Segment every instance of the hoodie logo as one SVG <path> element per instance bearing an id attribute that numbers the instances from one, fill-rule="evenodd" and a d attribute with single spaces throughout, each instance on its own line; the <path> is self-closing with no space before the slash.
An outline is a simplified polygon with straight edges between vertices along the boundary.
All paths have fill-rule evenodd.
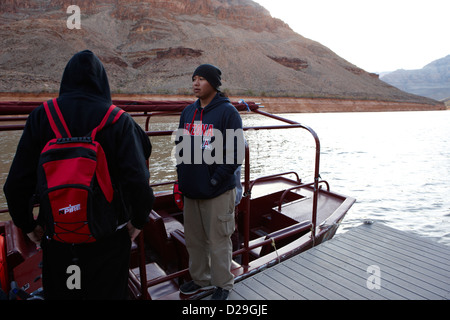
<path id="1" fill-rule="evenodd" d="M 212 149 L 211 144 L 211 139 L 214 135 L 214 125 L 212 124 L 204 124 L 201 122 L 197 121 L 191 124 L 189 123 L 185 123 L 185 132 L 184 130 L 185 135 L 190 135 L 196 137 L 202 137 L 202 141 L 201 148 L 203 150 L 210 150 Z"/>
<path id="2" fill-rule="evenodd" d="M 204 124 L 201 122 L 197 122 L 197 121 L 193 123 L 185 123 L 184 128 L 185 128 L 184 135 L 201 136 L 212 137 L 213 135 L 214 129 L 214 125 L 212 124 Z"/>

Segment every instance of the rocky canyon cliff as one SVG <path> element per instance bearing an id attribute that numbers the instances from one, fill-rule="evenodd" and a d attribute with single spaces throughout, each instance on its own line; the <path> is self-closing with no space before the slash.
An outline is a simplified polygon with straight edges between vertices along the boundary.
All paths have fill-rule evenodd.
<path id="1" fill-rule="evenodd" d="M 273 18 L 267 10 L 251 0 L 101 0 L 97 1 L 79 0 L 2 0 L 0 4 L 0 92 L 57 92 L 64 67 L 72 55 L 81 50 L 89 49 L 98 55 L 105 65 L 113 93 L 125 93 L 190 94 L 190 78 L 195 67 L 205 62 L 219 66 L 223 72 L 223 90 L 235 95 L 314 97 L 414 102 L 434 104 L 432 100 L 406 93 L 378 79 L 378 75 L 368 73 L 340 57 L 320 43 L 305 38 L 291 30 L 283 21 Z M 68 27 L 67 22 L 74 13 L 67 10 L 70 5 L 76 5 L 80 10 L 80 29 Z"/>
<path id="2" fill-rule="evenodd" d="M 438 100 L 446 100 L 450 99 L 450 54 L 445 57 L 434 61 L 428 64 L 421 69 L 413 70 L 397 70 L 381 77 L 382 80 L 390 84 L 407 92 L 427 97 Z"/>

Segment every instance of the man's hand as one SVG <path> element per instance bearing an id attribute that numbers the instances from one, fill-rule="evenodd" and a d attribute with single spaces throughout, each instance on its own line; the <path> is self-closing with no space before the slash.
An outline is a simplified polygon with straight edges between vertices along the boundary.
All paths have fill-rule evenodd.
<path id="1" fill-rule="evenodd" d="M 130 220 L 127 224 L 128 233 L 129 233 L 132 242 L 133 241 L 134 241 L 141 231 L 142 230 L 135 228 L 132 224 Z"/>
<path id="2" fill-rule="evenodd" d="M 40 247 L 41 240 L 44 234 L 44 232 L 43 228 L 39 225 L 37 225 L 33 231 L 27 234 L 28 237 L 35 243 L 37 247 Z"/>

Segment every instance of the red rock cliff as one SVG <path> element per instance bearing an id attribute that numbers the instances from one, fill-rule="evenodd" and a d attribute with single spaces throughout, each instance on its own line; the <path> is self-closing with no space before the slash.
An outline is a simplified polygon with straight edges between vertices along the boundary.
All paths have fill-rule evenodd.
<path id="1" fill-rule="evenodd" d="M 377 75 L 370 74 L 338 56 L 320 43 L 305 38 L 294 32 L 281 20 L 272 18 L 267 10 L 251 0 L 92 0 L 1 0 L 0 5 L 0 46 L 5 49 L 0 50 L 0 92 L 57 92 L 61 76 L 66 63 L 74 53 L 84 49 L 89 49 L 95 52 L 105 64 L 113 92 L 146 94 L 153 93 L 175 94 L 190 93 L 190 77 L 195 67 L 202 63 L 211 63 L 220 67 L 223 72 L 223 90 L 234 95 L 318 97 L 410 102 L 433 105 L 437 102 L 403 92 L 379 80 Z M 66 23 L 70 14 L 66 12 L 69 4 L 79 5 L 81 12 L 81 29 L 68 29 Z"/>

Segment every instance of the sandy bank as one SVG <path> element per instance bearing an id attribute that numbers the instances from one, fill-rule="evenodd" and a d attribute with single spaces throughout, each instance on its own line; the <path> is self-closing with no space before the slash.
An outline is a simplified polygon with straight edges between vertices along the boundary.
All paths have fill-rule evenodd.
<path id="1" fill-rule="evenodd" d="M 256 97 L 232 96 L 230 100 L 235 101 L 242 99 L 259 103 L 264 106 L 264 111 L 275 113 L 309 113 L 332 112 L 369 112 L 392 111 L 415 111 L 444 110 L 448 109 L 443 103 L 429 104 L 402 102 L 365 100 L 333 99 L 310 98 L 262 97 Z M 192 96 L 178 95 L 138 95 L 117 94 L 113 95 L 113 100 L 153 100 L 192 101 L 196 98 Z M 43 93 L 39 94 L 19 93 L 0 93 L 0 101 L 44 101 L 57 96 L 57 93 Z"/>

